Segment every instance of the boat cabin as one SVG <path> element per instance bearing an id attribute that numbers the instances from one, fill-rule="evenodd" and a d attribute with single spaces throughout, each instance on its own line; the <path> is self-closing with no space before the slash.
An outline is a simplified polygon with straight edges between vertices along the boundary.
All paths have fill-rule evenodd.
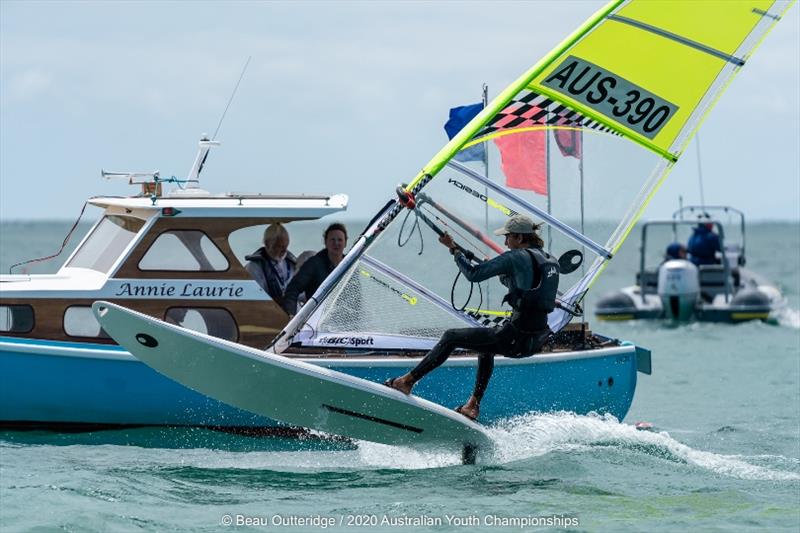
<path id="1" fill-rule="evenodd" d="M 235 194 L 213 195 L 197 189 L 187 189 L 165 196 L 152 187 L 146 187 L 153 194 L 134 197 L 97 197 L 89 200 L 90 204 L 104 209 L 104 213 L 56 274 L 2 276 L 0 284 L 0 335 L 42 340 L 113 344 L 113 340 L 102 330 L 92 314 L 91 305 L 98 300 L 107 300 L 154 317 L 215 336 L 262 349 L 287 324 L 288 316 L 251 277 L 229 243 L 231 235 L 240 229 L 274 223 L 316 219 L 347 209 L 347 195 L 257 195 Z"/>

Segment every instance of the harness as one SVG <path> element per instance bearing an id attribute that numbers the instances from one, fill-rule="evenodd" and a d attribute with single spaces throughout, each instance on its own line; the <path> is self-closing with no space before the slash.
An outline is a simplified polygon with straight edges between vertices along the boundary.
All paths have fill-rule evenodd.
<path id="1" fill-rule="evenodd" d="M 532 287 L 526 290 L 518 288 L 509 291 L 504 299 L 519 315 L 514 325 L 522 332 L 528 334 L 540 331 L 547 327 L 547 315 L 555 309 L 559 278 L 559 264 L 554 257 L 542 250 L 525 248 L 531 260 L 533 272 L 533 280 Z"/>

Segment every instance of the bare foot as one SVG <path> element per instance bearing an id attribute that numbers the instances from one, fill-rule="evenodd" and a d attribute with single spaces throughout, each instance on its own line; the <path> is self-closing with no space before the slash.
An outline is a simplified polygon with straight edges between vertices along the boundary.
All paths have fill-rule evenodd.
<path id="1" fill-rule="evenodd" d="M 409 395 L 413 388 L 414 384 L 413 380 L 409 374 L 404 375 L 396 378 L 391 378 L 385 381 L 384 385 L 399 391 L 404 394 Z"/>
<path id="2" fill-rule="evenodd" d="M 479 415 L 479 406 L 470 406 L 467 404 L 455 408 L 455 411 L 469 419 L 476 421 Z"/>
<path id="3" fill-rule="evenodd" d="M 466 403 L 456 408 L 455 411 L 472 420 L 476 421 L 479 415 L 480 405 L 480 401 L 476 396 L 472 395 Z"/>

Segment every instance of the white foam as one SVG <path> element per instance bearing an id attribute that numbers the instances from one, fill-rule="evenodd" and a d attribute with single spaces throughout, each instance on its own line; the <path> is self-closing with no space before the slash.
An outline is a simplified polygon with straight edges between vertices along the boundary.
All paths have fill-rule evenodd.
<path id="1" fill-rule="evenodd" d="M 633 425 L 620 423 L 612 416 L 584 416 L 563 412 L 546 414 L 529 414 L 509 419 L 487 429 L 496 447 L 491 454 L 478 454 L 478 464 L 504 464 L 542 456 L 549 453 L 574 451 L 589 452 L 593 449 L 614 447 L 655 456 L 669 461 L 693 465 L 716 474 L 747 480 L 800 481 L 800 459 L 773 455 L 726 455 L 694 449 L 678 441 L 665 432 L 639 431 Z M 461 465 L 461 451 L 424 450 L 359 441 L 350 449 L 303 449 L 252 451 L 231 451 L 202 448 L 169 450 L 161 449 L 137 448 L 134 455 L 120 457 L 118 445 L 92 446 L 95 462 L 112 461 L 117 467 L 130 461 L 132 466 L 147 463 L 163 466 L 193 466 L 201 468 L 225 468 L 298 472 L 387 469 L 418 470 Z M 83 450 L 85 446 L 58 447 L 64 451 L 76 448 Z M 767 462 L 771 467 L 754 464 Z M 128 451 L 135 447 L 124 447 Z"/>
<path id="2" fill-rule="evenodd" d="M 597 445 L 615 444 L 622 447 L 641 447 L 652 448 L 655 454 L 694 465 L 718 474 L 744 479 L 757 480 L 800 480 L 800 473 L 776 470 L 748 463 L 746 456 L 718 454 L 694 449 L 674 439 L 666 432 L 638 431 L 634 426 L 620 423 L 612 416 L 581 416 L 570 413 L 530 414 L 508 420 L 491 430 L 496 445 L 495 460 L 504 463 L 541 455 L 555 451 L 590 448 Z"/>
<path id="3" fill-rule="evenodd" d="M 800 329 L 800 310 L 793 309 L 787 306 L 776 309 L 772 314 L 772 317 L 777 321 L 779 325 L 796 329 Z"/>

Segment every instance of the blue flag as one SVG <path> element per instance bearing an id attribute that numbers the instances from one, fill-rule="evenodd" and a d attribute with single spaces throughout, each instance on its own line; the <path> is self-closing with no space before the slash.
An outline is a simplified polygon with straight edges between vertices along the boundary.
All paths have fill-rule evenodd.
<path id="1" fill-rule="evenodd" d="M 469 105 L 457 107 L 450 109 L 449 118 L 444 127 L 449 139 L 451 139 L 469 122 L 483 110 L 483 103 Z M 484 152 L 485 154 L 484 142 L 458 152 L 454 157 L 455 160 L 463 162 L 470 161 L 485 161 Z"/>

